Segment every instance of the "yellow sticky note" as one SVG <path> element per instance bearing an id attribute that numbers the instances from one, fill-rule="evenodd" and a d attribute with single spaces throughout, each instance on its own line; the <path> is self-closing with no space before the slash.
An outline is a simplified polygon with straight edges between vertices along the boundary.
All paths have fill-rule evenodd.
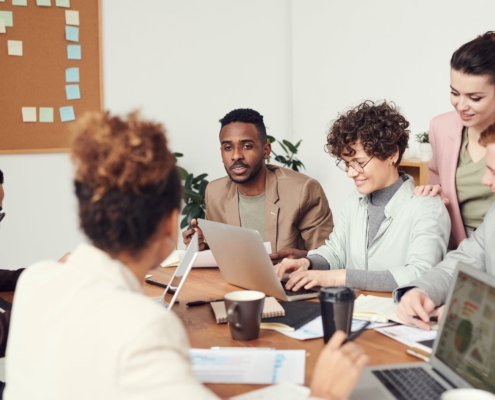
<path id="1" fill-rule="evenodd" d="M 37 122 L 36 107 L 22 107 L 22 114 L 23 122 Z"/>
<path id="2" fill-rule="evenodd" d="M 0 33 L 6 33 L 5 21 L 2 19 L 0 19 Z"/>
<path id="3" fill-rule="evenodd" d="M 8 55 L 15 56 L 23 56 L 23 50 L 22 41 L 12 40 L 8 40 Z"/>
<path id="4" fill-rule="evenodd" d="M 74 25 L 78 26 L 79 24 L 79 11 L 71 10 L 65 10 L 65 14 L 66 22 L 67 25 Z"/>

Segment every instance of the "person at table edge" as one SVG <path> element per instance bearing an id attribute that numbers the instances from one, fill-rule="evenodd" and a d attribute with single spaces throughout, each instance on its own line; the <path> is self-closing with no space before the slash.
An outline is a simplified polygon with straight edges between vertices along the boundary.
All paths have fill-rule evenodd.
<path id="1" fill-rule="evenodd" d="M 442 262 L 419 278 L 394 291 L 394 298 L 400 302 L 397 311 L 398 316 L 405 321 L 424 329 L 429 330 L 429 314 L 433 312 L 435 308 L 445 303 L 449 289 L 453 282 L 453 278 L 457 265 L 461 262 L 475 268 L 486 272 L 495 277 L 495 202 L 486 214 L 481 225 L 474 231 L 472 235 L 461 242 L 457 249 L 448 253 Z M 480 134 L 480 143 L 486 147 L 486 169 L 482 179 L 482 184 L 488 187 L 495 194 L 495 124 L 493 124 Z M 443 306 L 434 311 L 437 317 L 442 317 Z M 421 319 L 412 318 L 418 315 Z"/>
<path id="2" fill-rule="evenodd" d="M 338 223 L 324 245 L 309 252 L 305 259 L 285 259 L 275 266 L 280 279 L 286 271 L 292 271 L 285 288 L 296 291 L 303 287 L 307 289 L 316 286 L 348 286 L 356 289 L 389 292 L 419 277 L 441 261 L 445 255 L 450 231 L 450 221 L 447 210 L 440 198 L 415 196 L 413 178 L 403 173 L 399 173 L 398 168 L 409 138 L 409 122 L 402 116 L 393 103 L 366 101 L 341 115 L 333 122 L 327 137 L 327 151 L 337 159 L 337 163 L 355 183 L 357 189 L 346 201 Z"/>
<path id="3" fill-rule="evenodd" d="M 301 173 L 286 168 L 265 164 L 271 152 L 271 145 L 268 141 L 263 116 L 251 109 L 237 109 L 230 112 L 221 119 L 220 139 L 222 160 L 228 176 L 211 182 L 207 185 L 205 197 L 207 219 L 214 221 L 257 230 L 264 241 L 270 242 L 273 252 L 270 256 L 275 263 L 286 257 L 304 257 L 308 251 L 316 248 L 323 244 L 333 228 L 333 219 L 326 196 L 320 184 L 315 180 Z M 184 243 L 187 245 L 193 232 L 198 231 L 201 251 L 207 247 L 197 221 L 193 220 L 190 228 L 183 232 Z"/>

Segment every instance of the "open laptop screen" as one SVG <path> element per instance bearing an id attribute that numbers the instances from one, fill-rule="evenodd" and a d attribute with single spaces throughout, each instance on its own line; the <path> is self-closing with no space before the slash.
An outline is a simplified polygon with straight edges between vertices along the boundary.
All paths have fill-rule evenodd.
<path id="1" fill-rule="evenodd" d="M 463 272 L 459 271 L 449 306 L 447 311 L 447 317 L 442 330 L 435 356 L 451 368 L 474 387 L 495 393 L 495 288 Z"/>

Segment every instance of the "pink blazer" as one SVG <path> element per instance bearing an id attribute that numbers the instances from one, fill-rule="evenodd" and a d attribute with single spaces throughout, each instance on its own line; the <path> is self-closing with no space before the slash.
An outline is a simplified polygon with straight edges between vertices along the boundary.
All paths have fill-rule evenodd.
<path id="1" fill-rule="evenodd" d="M 462 134 L 463 126 L 462 121 L 456 111 L 452 111 L 435 117 L 431 122 L 430 126 L 429 135 L 433 155 L 429 165 L 430 176 L 429 179 L 429 184 L 440 184 L 445 195 L 450 201 L 447 207 L 451 220 L 451 235 L 449 248 L 455 249 L 466 236 L 460 211 L 455 183 L 456 172 L 462 139 Z"/>

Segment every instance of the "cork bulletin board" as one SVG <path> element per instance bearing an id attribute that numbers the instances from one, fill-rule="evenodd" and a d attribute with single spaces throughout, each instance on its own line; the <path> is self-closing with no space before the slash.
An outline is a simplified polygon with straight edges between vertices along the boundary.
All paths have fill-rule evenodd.
<path id="1" fill-rule="evenodd" d="M 68 126 L 70 122 L 79 118 L 87 111 L 101 111 L 103 107 L 101 49 L 101 7 L 100 0 L 0 0 L 0 154 L 56 152 L 67 151 L 70 142 Z"/>

